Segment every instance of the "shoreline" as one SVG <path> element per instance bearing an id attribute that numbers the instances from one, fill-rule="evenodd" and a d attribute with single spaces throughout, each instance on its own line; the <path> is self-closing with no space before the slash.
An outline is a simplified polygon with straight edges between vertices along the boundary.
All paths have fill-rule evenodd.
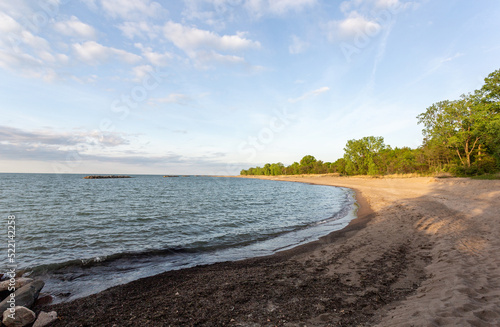
<path id="1" fill-rule="evenodd" d="M 305 177 L 284 177 L 280 180 L 346 187 L 354 189 L 359 206 L 358 217 L 342 230 L 333 232 L 315 241 L 265 257 L 225 262 L 168 272 L 111 288 L 100 293 L 70 302 L 51 306 L 43 310 L 56 310 L 62 318 L 54 326 L 79 325 L 106 326 L 187 326 L 199 325 L 214 326 L 331 326 L 342 325 L 381 326 L 474 325 L 498 322 L 500 317 L 498 280 L 500 262 L 498 252 L 500 245 L 494 233 L 500 230 L 496 215 L 499 211 L 500 182 L 457 179 L 438 180 L 431 178 L 399 179 L 372 179 L 309 176 Z"/>
<path id="2" fill-rule="evenodd" d="M 374 212 L 360 190 L 352 187 L 347 187 L 355 192 L 355 201 L 358 207 L 356 211 L 356 217 L 350 221 L 347 226 L 339 230 L 332 231 L 326 235 L 322 236 L 317 240 L 302 244 L 286 250 L 280 251 L 272 255 L 273 256 L 285 255 L 286 256 L 291 254 L 294 255 L 306 252 L 321 245 L 322 244 L 334 242 L 338 239 L 345 237 L 349 234 L 364 228 L 371 218 L 373 218 Z M 271 179 L 273 180 L 283 181 L 305 183 L 300 181 L 290 181 L 283 179 Z M 345 187 L 343 186 L 329 185 L 327 186 L 340 187 Z M 306 182 L 307 184 L 318 185 L 318 184 Z M 263 178 L 269 181 L 270 179 Z"/>

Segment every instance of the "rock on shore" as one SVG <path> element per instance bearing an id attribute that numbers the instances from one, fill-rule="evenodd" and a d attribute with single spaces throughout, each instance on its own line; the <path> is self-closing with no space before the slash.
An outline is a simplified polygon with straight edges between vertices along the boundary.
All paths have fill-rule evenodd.
<path id="1" fill-rule="evenodd" d="M 35 281 L 30 283 L 22 287 L 14 292 L 13 296 L 9 296 L 0 303 L 0 311 L 2 313 L 10 307 L 10 302 L 8 301 L 12 298 L 15 298 L 15 302 L 16 306 L 31 307 L 37 298 L 41 290 L 45 286 L 44 282 L 40 280 Z"/>
<path id="2" fill-rule="evenodd" d="M 23 306 L 16 306 L 11 310 L 5 310 L 3 313 L 3 317 L 2 324 L 8 327 L 13 327 L 26 326 L 34 322 L 36 318 L 36 314 L 31 310 Z"/>

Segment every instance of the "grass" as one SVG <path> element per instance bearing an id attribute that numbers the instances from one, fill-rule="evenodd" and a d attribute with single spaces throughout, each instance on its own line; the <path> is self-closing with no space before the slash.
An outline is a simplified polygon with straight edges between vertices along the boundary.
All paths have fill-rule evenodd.
<path id="1" fill-rule="evenodd" d="M 476 176 L 472 176 L 470 177 L 471 179 L 482 180 L 499 180 L 500 178 L 500 172 L 496 172 L 498 173 L 489 174 L 485 174 Z"/>

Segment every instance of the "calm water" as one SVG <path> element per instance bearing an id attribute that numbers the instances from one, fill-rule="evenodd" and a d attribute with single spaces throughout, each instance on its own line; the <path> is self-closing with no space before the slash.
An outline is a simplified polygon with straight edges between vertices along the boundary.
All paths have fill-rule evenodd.
<path id="1" fill-rule="evenodd" d="M 296 183 L 217 177 L 188 177 L 166 178 L 159 176 L 134 176 L 130 179 L 113 179 L 85 180 L 81 175 L 14 174 L 0 174 L 0 208 L 4 229 L 2 244 L 7 244 L 7 216 L 16 215 L 16 258 L 17 270 L 25 270 L 25 274 L 46 280 L 44 291 L 54 294 L 59 302 L 91 294 L 112 286 L 165 271 L 209 263 L 271 254 L 277 251 L 313 240 L 334 230 L 342 228 L 353 218 L 354 198 L 350 189 Z M 1 262 L 3 271 L 7 269 L 7 245 Z"/>

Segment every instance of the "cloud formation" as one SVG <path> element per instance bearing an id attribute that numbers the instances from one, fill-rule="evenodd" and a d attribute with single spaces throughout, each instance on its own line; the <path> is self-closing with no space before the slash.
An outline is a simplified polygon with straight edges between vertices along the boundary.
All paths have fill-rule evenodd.
<path id="1" fill-rule="evenodd" d="M 380 24 L 361 15 L 357 12 L 353 10 L 345 19 L 332 21 L 328 24 L 330 31 L 329 39 L 334 40 L 339 39 L 341 40 L 352 39 L 357 36 L 364 35 L 373 35 L 379 32 L 381 28 Z"/>
<path id="2" fill-rule="evenodd" d="M 251 40 L 246 38 L 244 33 L 240 32 L 233 35 L 219 35 L 211 31 L 199 29 L 195 27 L 187 26 L 170 21 L 164 25 L 163 30 L 165 38 L 170 41 L 178 48 L 185 52 L 196 64 L 202 66 L 206 63 L 214 62 L 223 63 L 244 63 L 245 61 L 242 56 L 231 54 L 224 54 L 220 52 L 240 52 L 251 49 L 259 49 L 261 46 L 260 42 Z"/>
<path id="3" fill-rule="evenodd" d="M 75 16 L 71 16 L 69 20 L 61 21 L 54 23 L 54 29 L 61 34 L 68 36 L 76 37 L 86 39 L 95 39 L 97 34 L 95 29 L 91 26 L 82 22 Z"/>
<path id="4" fill-rule="evenodd" d="M 119 18 L 129 20 L 141 20 L 153 17 L 157 17 L 163 11 L 163 7 L 159 3 L 148 0 L 96 0 L 84 0 L 90 8 L 96 9 L 98 8 L 97 3 L 101 9 L 113 18 L 117 19 Z"/>
<path id="5" fill-rule="evenodd" d="M 68 133 L 54 132 L 50 130 L 27 131 L 17 128 L 6 126 L 0 126 L 0 139 L 3 144 L 8 144 L 16 146 L 20 145 L 37 147 L 50 146 L 62 147 L 73 146 L 81 144 L 99 143 L 101 146 L 108 147 L 114 147 L 122 145 L 127 145 L 131 142 L 121 136 L 121 134 L 108 132 L 104 133 L 101 133 L 97 131 L 87 132 Z"/>
<path id="6" fill-rule="evenodd" d="M 120 148 L 119 145 L 129 145 L 129 141 L 117 133 L 82 132 L 70 133 L 60 133 L 47 130 L 30 131 L 6 126 L 0 126 L 0 150 L 1 156 L 0 161 L 44 162 L 53 165 L 54 173 L 81 173 L 88 172 L 88 167 L 97 167 L 98 173 L 102 173 L 101 167 L 114 167 L 105 164 L 116 164 L 122 169 L 126 167 L 138 167 L 142 169 L 147 166 L 150 172 L 165 173 L 162 169 L 180 173 L 179 168 L 212 174 L 223 172 L 229 174 L 226 170 L 227 164 L 224 159 L 227 154 L 219 152 L 208 152 L 204 154 L 190 157 L 168 151 L 162 154 L 153 154 L 137 150 Z M 175 130 L 174 133 L 188 133 L 184 130 Z M 112 151 L 94 151 L 105 148 Z"/>
<path id="7" fill-rule="evenodd" d="M 207 48 L 222 51 L 239 51 L 254 48 L 260 48 L 260 42 L 249 40 L 244 37 L 245 33 L 239 33 L 235 35 L 226 35 L 220 36 L 213 32 L 192 27 L 186 26 L 170 21 L 164 25 L 164 34 L 166 38 L 172 42 L 179 48 L 187 52 L 202 48 Z"/>
<path id="8" fill-rule="evenodd" d="M 129 64 L 133 64 L 139 62 L 141 59 L 141 57 L 135 54 L 123 50 L 105 46 L 94 41 L 88 41 L 83 43 L 76 43 L 72 45 L 72 47 L 78 59 L 88 64 L 95 65 L 100 64 L 109 60 L 119 60 Z"/>
<path id="9" fill-rule="evenodd" d="M 121 30 L 122 32 L 127 38 L 132 39 L 137 37 L 146 39 L 147 38 L 151 39 L 155 39 L 159 37 L 161 33 L 161 26 L 155 24 L 145 20 L 137 22 L 133 21 L 126 21 L 122 23 L 117 25 L 117 28 Z"/>
<path id="10" fill-rule="evenodd" d="M 344 14 L 345 18 L 329 21 L 327 25 L 328 37 L 331 41 L 340 41 L 351 40 L 362 37 L 372 37 L 376 35 L 386 26 L 390 25 L 397 13 L 412 7 L 416 7 L 417 3 L 409 1 L 405 2 L 398 0 L 348 0 L 342 2 L 339 7 L 340 11 Z"/>
<path id="11" fill-rule="evenodd" d="M 282 15 L 290 11 L 300 11 L 307 7 L 313 6 L 318 2 L 315 0 L 246 0 L 245 3 L 245 7 L 252 13 L 257 16 L 262 16 L 266 14 L 273 14 Z"/>

